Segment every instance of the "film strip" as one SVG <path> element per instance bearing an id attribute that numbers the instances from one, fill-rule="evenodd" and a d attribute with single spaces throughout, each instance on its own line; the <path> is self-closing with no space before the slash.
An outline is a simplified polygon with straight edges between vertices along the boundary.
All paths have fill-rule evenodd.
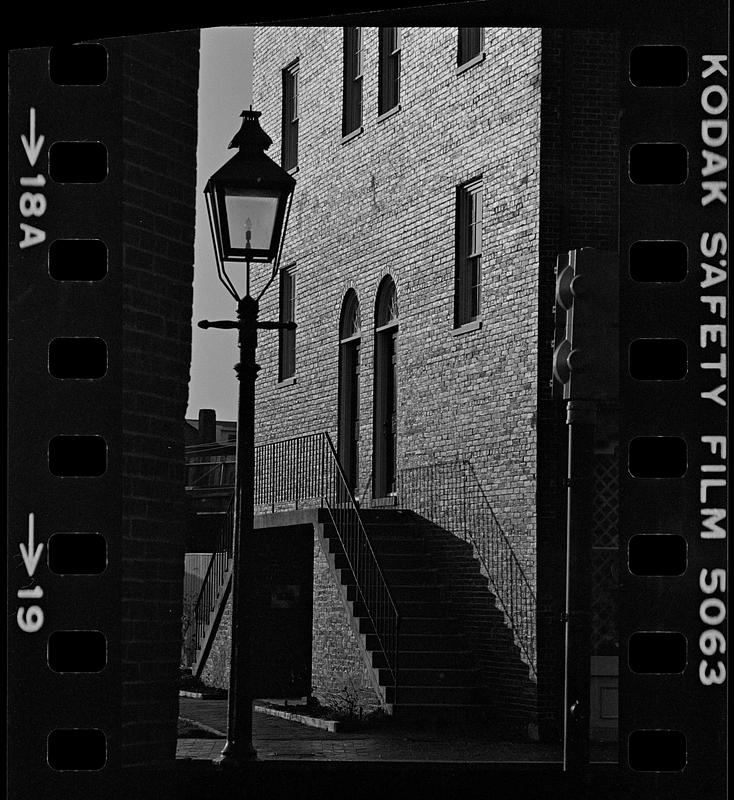
<path id="1" fill-rule="evenodd" d="M 716 751 L 725 726 L 726 636 L 726 514 L 727 434 L 726 321 L 728 224 L 727 219 L 727 128 L 728 64 L 726 39 L 707 26 L 705 36 L 694 21 L 688 32 L 625 31 L 621 134 L 622 151 L 620 256 L 622 453 L 620 575 L 620 765 L 635 795 L 716 796 L 724 791 L 723 751 Z"/>
<path id="2" fill-rule="evenodd" d="M 134 683 L 135 656 L 124 649 L 134 637 L 125 629 L 123 563 L 135 557 L 123 551 L 122 485 L 126 479 L 123 404 L 125 286 L 123 280 L 124 251 L 137 234 L 122 225 L 125 180 L 123 40 L 94 45 L 11 53 L 10 136 L 11 145 L 9 413 L 9 753 L 11 797 L 116 797 L 124 784 L 123 684 Z M 667 22 L 651 15 L 620 26 L 620 389 L 620 747 L 617 767 L 605 773 L 599 794 L 615 797 L 720 797 L 725 791 L 727 476 L 728 137 L 728 47 L 725 6 L 711 2 Z M 185 784 L 179 773 L 174 792 Z"/>
<path id="3" fill-rule="evenodd" d="M 13 86 L 10 97 L 12 228 L 12 254 L 9 274 L 10 340 L 9 601 L 9 758 L 11 766 L 11 793 L 18 797 L 93 796 L 114 786 L 111 776 L 120 767 L 121 518 L 121 464 L 122 232 L 120 228 L 122 148 L 119 96 L 119 57 L 115 50 L 97 45 L 71 51 L 76 65 L 58 51 L 52 60 L 48 49 L 15 52 L 12 60 Z"/>

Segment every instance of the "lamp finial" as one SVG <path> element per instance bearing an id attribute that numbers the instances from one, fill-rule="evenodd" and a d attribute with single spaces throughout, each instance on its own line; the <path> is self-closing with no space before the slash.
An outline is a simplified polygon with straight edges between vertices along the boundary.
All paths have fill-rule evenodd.
<path id="1" fill-rule="evenodd" d="M 256 152 L 268 150 L 272 143 L 272 139 L 264 132 L 260 126 L 259 119 L 261 112 L 253 110 L 251 104 L 249 110 L 243 110 L 240 115 L 242 118 L 242 124 L 240 129 L 229 144 L 229 149 L 238 148 L 242 152 Z"/>

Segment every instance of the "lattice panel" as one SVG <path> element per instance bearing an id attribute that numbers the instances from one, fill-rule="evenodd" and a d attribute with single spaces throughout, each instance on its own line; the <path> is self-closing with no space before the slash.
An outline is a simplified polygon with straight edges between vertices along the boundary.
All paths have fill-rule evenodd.
<path id="1" fill-rule="evenodd" d="M 619 480 L 618 459 L 616 454 L 595 454 L 595 492 L 593 510 L 593 546 L 602 548 L 607 547 L 616 548 L 618 544 L 618 523 L 619 517 L 618 508 Z"/>
<path id="2" fill-rule="evenodd" d="M 591 602 L 592 620 L 592 637 L 591 642 L 592 654 L 612 655 L 616 653 L 615 646 L 618 641 L 618 604 L 617 597 L 618 589 L 617 566 L 618 554 L 616 550 L 596 550 L 592 550 L 592 598 Z"/>

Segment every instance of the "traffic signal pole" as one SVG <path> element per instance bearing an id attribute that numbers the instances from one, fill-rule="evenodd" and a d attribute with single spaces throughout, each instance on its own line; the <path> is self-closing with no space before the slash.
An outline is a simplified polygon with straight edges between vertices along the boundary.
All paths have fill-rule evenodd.
<path id="1" fill-rule="evenodd" d="M 619 374 L 619 352 L 618 348 L 619 308 L 618 294 L 619 264 L 617 254 L 584 248 L 559 255 L 556 273 L 556 297 L 553 363 L 554 393 L 561 391 L 567 403 L 568 449 L 567 486 L 565 608 L 564 732 L 563 755 L 564 772 L 583 783 L 589 762 L 592 553 L 594 486 L 594 457 L 598 404 L 614 402 L 618 396 Z"/>
<path id="2" fill-rule="evenodd" d="M 567 407 L 568 447 L 566 543 L 565 660 L 564 691 L 564 747 L 563 758 L 564 770 L 582 777 L 589 762 L 590 709 L 591 579 L 591 560 L 594 488 L 594 442 L 596 422 L 596 401 L 569 400 Z"/>

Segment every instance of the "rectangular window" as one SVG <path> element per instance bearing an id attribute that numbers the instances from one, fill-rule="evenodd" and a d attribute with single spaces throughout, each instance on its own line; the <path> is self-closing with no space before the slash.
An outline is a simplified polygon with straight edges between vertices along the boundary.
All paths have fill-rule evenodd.
<path id="1" fill-rule="evenodd" d="M 345 27 L 344 32 L 344 78 L 343 101 L 343 136 L 347 136 L 360 128 L 362 124 L 362 40 L 361 27 Z"/>
<path id="2" fill-rule="evenodd" d="M 399 102 L 401 55 L 401 29 L 397 27 L 379 28 L 379 80 L 378 113 L 383 114 L 398 106 Z"/>
<path id="3" fill-rule="evenodd" d="M 283 82 L 282 133 L 282 143 L 281 164 L 284 170 L 290 170 L 296 167 L 298 162 L 298 84 L 299 62 L 297 61 L 282 71 Z"/>
<path id="4" fill-rule="evenodd" d="M 464 28 L 460 27 L 458 30 L 458 51 L 457 66 L 461 66 L 466 63 L 477 57 L 481 54 L 483 47 L 483 33 L 484 29 L 482 27 L 470 28 Z"/>
<path id="5" fill-rule="evenodd" d="M 280 271 L 279 322 L 295 322 L 295 267 L 288 267 Z M 295 376 L 296 330 L 281 330 L 279 332 L 279 381 L 283 381 Z"/>
<path id="6" fill-rule="evenodd" d="M 457 195 L 457 252 L 455 294 L 455 327 L 459 327 L 478 319 L 481 314 L 481 264 L 482 242 L 482 183 L 480 178 L 459 187 Z"/>

